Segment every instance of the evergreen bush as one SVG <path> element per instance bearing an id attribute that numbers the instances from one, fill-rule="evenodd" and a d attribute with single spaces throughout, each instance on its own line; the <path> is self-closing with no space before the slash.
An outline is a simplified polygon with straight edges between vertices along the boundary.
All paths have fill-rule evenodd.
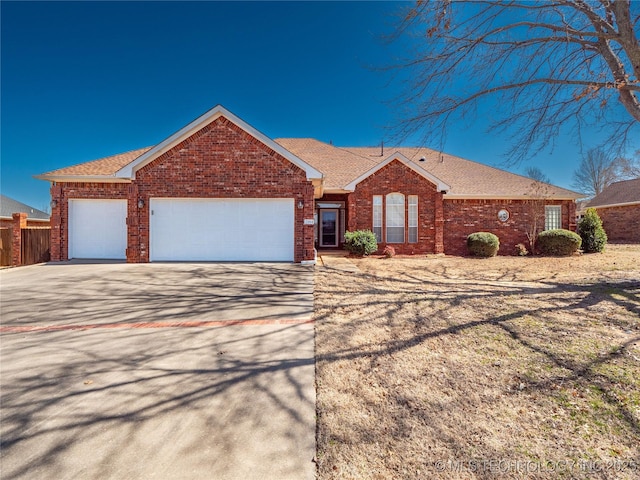
<path id="1" fill-rule="evenodd" d="M 477 232 L 470 234 L 467 238 L 467 250 L 473 255 L 483 257 L 491 257 L 497 254 L 499 247 L 499 240 L 497 236 L 489 232 Z"/>
<path id="2" fill-rule="evenodd" d="M 377 251 L 378 247 L 375 235 L 371 230 L 357 230 L 352 232 L 345 232 L 345 249 L 353 254 L 361 256 L 366 256 Z"/>
<path id="3" fill-rule="evenodd" d="M 542 231 L 538 236 L 536 244 L 537 248 L 544 254 L 548 255 L 565 256 L 569 256 L 575 253 L 580 248 L 582 241 L 579 235 L 568 230 L 560 229 Z"/>
<path id="4" fill-rule="evenodd" d="M 588 208 L 585 213 L 584 217 L 578 222 L 578 233 L 582 240 L 582 250 L 586 253 L 602 252 L 604 249 L 607 242 L 607 236 L 602 224 L 602 222 L 595 208 Z"/>

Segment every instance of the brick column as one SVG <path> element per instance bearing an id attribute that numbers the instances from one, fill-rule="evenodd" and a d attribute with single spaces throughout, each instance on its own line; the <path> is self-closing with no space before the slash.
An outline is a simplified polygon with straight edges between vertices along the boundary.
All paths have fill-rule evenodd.
<path id="1" fill-rule="evenodd" d="M 347 203 L 346 207 L 347 211 L 347 229 L 345 229 L 349 231 L 353 231 L 357 230 L 356 215 L 356 203 L 353 192 L 347 195 Z"/>
<path id="2" fill-rule="evenodd" d="M 27 227 L 27 213 L 13 213 L 12 218 L 13 218 L 12 233 L 12 266 L 20 266 L 22 263 L 21 255 L 22 251 L 22 229 Z"/>
<path id="3" fill-rule="evenodd" d="M 128 187 L 128 196 L 127 217 L 126 221 L 127 225 L 127 238 L 126 259 L 128 263 L 137 263 L 141 261 L 140 248 L 140 216 L 142 212 L 147 210 L 148 206 L 148 199 L 143 199 L 139 198 L 139 193 L 138 186 L 134 184 Z M 144 204 L 143 208 L 138 207 L 138 200 L 143 200 Z"/>
<path id="4" fill-rule="evenodd" d="M 576 214 L 576 203 L 575 201 L 572 201 L 568 202 L 568 229 L 573 232 L 577 231 Z"/>
<path id="5" fill-rule="evenodd" d="M 435 198 L 435 216 L 434 220 L 435 228 L 435 240 L 434 253 L 440 254 L 444 253 L 444 223 L 443 200 L 443 192 L 437 192 Z"/>
<path id="6" fill-rule="evenodd" d="M 62 210 L 62 187 L 52 184 L 50 189 L 51 197 L 51 213 L 50 220 L 51 228 L 50 251 L 51 261 L 63 261 L 61 244 L 62 240 L 62 218 L 61 214 Z"/>

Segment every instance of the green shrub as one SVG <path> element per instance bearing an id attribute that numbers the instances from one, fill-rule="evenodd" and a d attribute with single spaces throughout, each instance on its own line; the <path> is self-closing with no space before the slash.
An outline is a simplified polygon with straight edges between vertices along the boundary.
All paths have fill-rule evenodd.
<path id="1" fill-rule="evenodd" d="M 578 222 L 578 233 L 582 240 L 582 248 L 585 253 L 602 252 L 604 249 L 607 242 L 607 236 L 602 224 L 601 220 L 594 208 L 588 208 L 585 213 L 584 217 Z"/>
<path id="2" fill-rule="evenodd" d="M 537 247 L 543 254 L 561 256 L 568 256 L 573 254 L 580 248 L 582 241 L 579 235 L 568 230 L 560 229 L 542 231 L 538 236 L 536 244 Z"/>
<path id="3" fill-rule="evenodd" d="M 345 249 L 354 254 L 362 256 L 366 256 L 375 252 L 378 248 L 375 234 L 369 230 L 358 230 L 353 232 L 345 231 Z"/>
<path id="4" fill-rule="evenodd" d="M 473 255 L 483 257 L 491 257 L 497 254 L 499 247 L 499 240 L 497 236 L 489 232 L 477 232 L 470 234 L 467 238 L 467 250 Z"/>

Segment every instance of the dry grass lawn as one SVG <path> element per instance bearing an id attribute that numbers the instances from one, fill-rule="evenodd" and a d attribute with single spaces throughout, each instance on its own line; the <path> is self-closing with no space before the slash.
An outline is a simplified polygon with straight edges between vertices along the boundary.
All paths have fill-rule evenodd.
<path id="1" fill-rule="evenodd" d="M 506 478 L 640 478 L 640 245 L 609 245 L 605 253 L 561 258 L 507 257 L 480 259 L 436 256 L 350 259 L 360 270 L 354 273 L 325 266 L 317 266 L 316 289 L 318 450 L 317 458 L 319 479 Z"/>

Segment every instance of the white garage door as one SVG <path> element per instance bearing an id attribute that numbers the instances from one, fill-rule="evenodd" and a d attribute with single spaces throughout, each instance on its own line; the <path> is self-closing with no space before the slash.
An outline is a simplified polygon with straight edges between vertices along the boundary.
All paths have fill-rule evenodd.
<path id="1" fill-rule="evenodd" d="M 150 261 L 294 261 L 294 199 L 158 199 L 152 198 L 150 202 Z"/>
<path id="2" fill-rule="evenodd" d="M 69 204 L 69 258 L 112 259 L 126 259 L 127 233 L 126 219 L 127 215 L 127 200 L 100 200 L 70 199 Z"/>

